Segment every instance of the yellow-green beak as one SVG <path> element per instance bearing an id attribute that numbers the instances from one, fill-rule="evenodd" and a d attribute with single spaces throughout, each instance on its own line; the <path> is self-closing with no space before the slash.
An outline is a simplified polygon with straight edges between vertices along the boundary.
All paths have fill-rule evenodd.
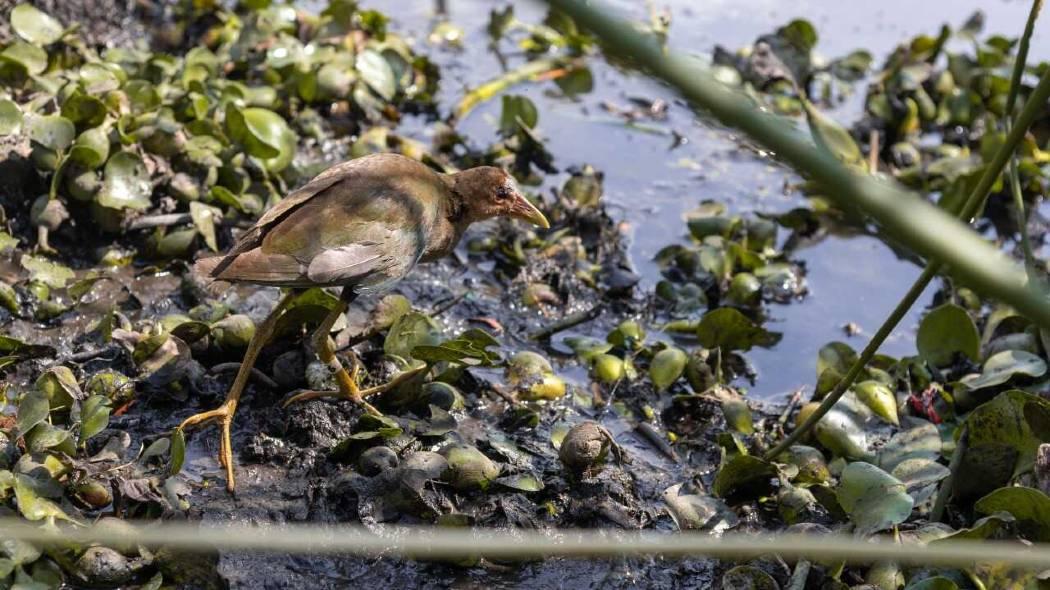
<path id="1" fill-rule="evenodd" d="M 510 216 L 530 223 L 547 230 L 550 226 L 549 222 L 543 213 L 525 197 L 519 194 L 518 198 L 511 210 Z"/>

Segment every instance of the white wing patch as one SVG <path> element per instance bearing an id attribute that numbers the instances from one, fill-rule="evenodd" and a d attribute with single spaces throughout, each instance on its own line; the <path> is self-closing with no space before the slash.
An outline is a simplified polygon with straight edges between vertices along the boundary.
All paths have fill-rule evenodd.
<path id="1" fill-rule="evenodd" d="M 339 284 L 344 285 L 356 283 L 370 274 L 389 266 L 391 262 L 383 253 L 378 244 L 372 243 L 354 243 L 337 248 L 327 249 L 315 256 L 310 263 L 306 273 L 310 280 L 318 284 Z"/>

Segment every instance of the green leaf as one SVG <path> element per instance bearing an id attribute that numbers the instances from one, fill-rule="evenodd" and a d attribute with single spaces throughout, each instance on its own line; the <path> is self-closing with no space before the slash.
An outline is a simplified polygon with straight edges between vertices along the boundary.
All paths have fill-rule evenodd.
<path id="1" fill-rule="evenodd" d="M 19 404 L 16 421 L 16 427 L 19 434 L 24 435 L 35 426 L 47 420 L 50 413 L 50 402 L 48 398 L 44 393 L 35 390 L 26 394 Z"/>
<path id="2" fill-rule="evenodd" d="M 926 578 L 913 583 L 909 583 L 904 590 L 958 590 L 958 585 L 949 578 L 941 576 L 934 576 Z"/>
<path id="3" fill-rule="evenodd" d="M 980 337 L 972 319 L 965 309 L 957 305 L 949 303 L 940 306 L 929 312 L 922 320 L 918 330 L 916 343 L 919 353 L 927 362 L 936 367 L 948 366 L 953 360 L 957 352 L 975 362 L 979 360 L 980 348 Z"/>
<path id="4" fill-rule="evenodd" d="M 517 95 L 504 95 L 502 99 L 502 107 L 499 127 L 501 134 L 508 137 L 515 134 L 519 128 L 519 124 L 531 129 L 535 127 L 538 122 L 538 111 L 534 103 L 528 97 Z"/>
<path id="5" fill-rule="evenodd" d="M 395 75 L 388 61 L 379 53 L 370 49 L 366 49 L 357 55 L 355 66 L 362 79 L 374 92 L 385 100 L 390 101 L 394 98 L 397 89 Z"/>
<path id="6" fill-rule="evenodd" d="M 63 102 L 60 114 L 74 123 L 79 124 L 83 127 L 94 127 L 102 123 L 107 114 L 107 109 L 104 103 L 97 97 L 77 90 Z"/>
<path id="7" fill-rule="evenodd" d="M 405 359 L 411 359 L 413 350 L 417 347 L 429 345 L 436 346 L 441 343 L 441 328 L 432 318 L 417 312 L 411 312 L 400 317 L 389 330 L 384 343 L 384 352 L 388 355 L 395 356 Z"/>
<path id="8" fill-rule="evenodd" d="M 416 345 L 411 352 L 412 358 L 430 363 L 434 363 L 443 361 L 454 362 L 476 366 L 491 366 L 500 360 L 499 352 L 486 350 L 490 347 L 499 346 L 499 342 L 486 332 L 478 329 L 472 329 L 466 331 L 457 338 L 443 342 L 438 345 Z"/>
<path id="9" fill-rule="evenodd" d="M 1015 477 L 1032 469 L 1038 447 L 1043 442 L 1050 440 L 1050 401 L 1019 390 L 1010 390 L 1001 393 L 989 402 L 977 407 L 966 416 L 965 424 L 968 435 L 968 444 L 960 465 L 960 473 L 981 473 L 981 478 L 960 478 L 955 484 L 955 495 L 961 498 L 977 496 L 1008 483 Z"/>
<path id="10" fill-rule="evenodd" d="M 14 101 L 5 98 L 0 100 L 0 136 L 16 134 L 21 132 L 23 121 L 23 117 L 21 109 Z"/>
<path id="11" fill-rule="evenodd" d="M 777 477 L 778 471 L 773 464 L 755 456 L 738 454 L 730 457 L 719 469 L 715 477 L 712 487 L 712 492 L 716 497 L 724 497 L 745 495 L 753 497 L 767 493 L 772 489 L 771 481 Z"/>
<path id="12" fill-rule="evenodd" d="M 862 166 L 864 162 L 863 156 L 858 146 L 848 131 L 832 119 L 822 113 L 811 103 L 803 98 L 802 103 L 805 110 L 811 133 L 817 145 L 826 150 L 846 165 Z"/>
<path id="13" fill-rule="evenodd" d="M 833 389 L 846 374 L 850 368 L 858 359 L 857 353 L 847 344 L 835 341 L 822 346 L 818 353 L 817 366 L 817 384 L 815 390 L 816 396 L 822 396 Z"/>
<path id="14" fill-rule="evenodd" d="M 132 152 L 122 151 L 112 156 L 106 164 L 104 171 L 104 179 L 101 187 L 96 197 L 98 204 L 108 208 L 120 210 L 124 209 L 141 210 L 147 209 L 151 204 L 152 187 L 147 170 L 141 158 Z"/>
<path id="15" fill-rule="evenodd" d="M 17 502 L 19 510 L 26 519 L 32 521 L 47 519 L 60 519 L 75 522 L 53 502 L 40 496 L 38 486 L 33 478 L 26 474 L 16 473 L 14 487 Z"/>
<path id="16" fill-rule="evenodd" d="M 888 387 L 879 381 L 867 380 L 853 386 L 853 391 L 857 398 L 878 416 L 893 425 L 899 425 L 898 411 L 895 393 Z"/>
<path id="17" fill-rule="evenodd" d="M 108 427 L 111 409 L 109 399 L 102 395 L 94 395 L 89 397 L 82 403 L 81 410 L 81 427 L 78 440 L 78 444 L 82 446 L 91 438 Z"/>
<path id="18" fill-rule="evenodd" d="M 110 143 L 107 129 L 103 127 L 93 127 L 82 132 L 77 138 L 70 152 L 70 159 L 87 169 L 93 170 L 104 164 L 109 157 L 110 151 Z"/>
<path id="19" fill-rule="evenodd" d="M 727 351 L 732 350 L 750 350 L 753 346 L 770 347 L 777 343 L 782 337 L 781 333 L 770 332 L 757 325 L 737 310 L 732 308 L 719 308 L 704 315 L 697 329 L 697 336 L 701 344 L 707 348 L 720 348 Z"/>
<path id="20" fill-rule="evenodd" d="M 173 476 L 178 474 L 181 470 L 185 461 L 186 445 L 184 432 L 180 429 L 176 429 L 171 438 L 169 474 Z"/>
<path id="21" fill-rule="evenodd" d="M 843 471 L 836 495 L 839 502 L 857 528 L 857 535 L 866 536 L 904 522 L 911 513 L 914 501 L 907 493 L 903 482 L 875 466 L 864 462 L 855 462 L 847 465 Z"/>
<path id="22" fill-rule="evenodd" d="M 880 450 L 878 456 L 878 465 L 888 472 L 892 472 L 897 465 L 908 459 L 920 458 L 933 460 L 941 456 L 942 440 L 936 426 L 930 423 L 923 423 L 922 425 L 902 431 L 894 435 Z"/>
<path id="23" fill-rule="evenodd" d="M 16 41 L 4 49 L 0 55 L 6 60 L 19 65 L 28 75 L 40 75 L 47 69 L 48 61 L 48 57 L 47 52 L 37 46 L 26 43 L 20 41 Z"/>
<path id="24" fill-rule="evenodd" d="M 35 256 L 28 254 L 23 254 L 20 260 L 21 266 L 27 270 L 30 274 L 30 280 L 34 281 L 38 281 L 56 289 L 64 288 L 69 280 L 75 277 L 75 272 L 63 265 L 40 256 Z"/>
<path id="25" fill-rule="evenodd" d="M 1017 375 L 1034 378 L 1043 376 L 1047 370 L 1047 365 L 1040 357 L 1028 352 L 1017 350 L 1006 350 L 993 355 L 986 360 L 981 375 L 969 375 L 962 378 L 959 383 L 973 390 L 997 386 L 1006 383 Z"/>
<path id="26" fill-rule="evenodd" d="M 35 116 L 30 119 L 28 125 L 28 132 L 30 139 L 54 151 L 64 150 L 72 144 L 76 136 L 75 125 L 68 119 L 59 115 L 51 115 L 49 116 Z"/>
<path id="27" fill-rule="evenodd" d="M 681 349 L 674 347 L 668 347 L 658 352 L 653 358 L 649 368 L 649 375 L 657 391 L 664 391 L 682 376 L 688 361 L 688 355 Z"/>
<path id="28" fill-rule="evenodd" d="M 190 214 L 197 232 L 202 236 L 207 246 L 213 251 L 218 251 L 217 239 L 215 229 L 215 219 L 216 215 L 213 209 L 207 205 L 194 201 L 189 204 Z"/>
<path id="29" fill-rule="evenodd" d="M 279 172 L 288 166 L 294 156 L 298 138 L 281 116 L 267 109 L 256 107 L 238 109 L 231 103 L 226 110 L 226 126 L 231 138 L 244 146 L 249 155 L 260 159 L 270 172 Z"/>
<path id="30" fill-rule="evenodd" d="M 1050 542 L 1050 499 L 1042 492 L 1033 488 L 1021 487 L 1008 487 L 995 490 L 977 501 L 974 505 L 974 509 L 981 514 L 990 515 L 1002 512 L 1008 513 L 1018 520 L 1017 525 L 1026 540 L 1042 543 Z"/>
<path id="31" fill-rule="evenodd" d="M 63 35 L 65 30 L 61 23 L 49 15 L 28 4 L 20 4 L 12 10 L 10 17 L 11 26 L 18 35 L 27 41 L 39 45 L 46 45 L 59 40 Z"/>

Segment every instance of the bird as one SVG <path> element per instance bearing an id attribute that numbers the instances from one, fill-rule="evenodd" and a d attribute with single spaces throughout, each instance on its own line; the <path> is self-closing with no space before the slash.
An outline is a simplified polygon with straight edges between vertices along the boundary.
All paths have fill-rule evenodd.
<path id="1" fill-rule="evenodd" d="M 284 405 L 325 396 L 336 396 L 359 404 L 365 412 L 381 415 L 365 398 L 389 389 L 416 375 L 421 369 L 404 371 L 385 384 L 362 390 L 356 383 L 360 364 L 355 357 L 349 374 L 336 355 L 329 335 L 335 322 L 361 294 L 385 290 L 404 278 L 417 264 L 435 260 L 451 253 L 470 224 L 495 217 L 515 218 L 545 229 L 551 227 L 545 215 L 522 194 L 512 175 L 500 167 L 480 166 L 453 173 L 441 173 L 418 161 L 397 154 L 383 153 L 356 158 L 330 167 L 273 206 L 222 255 L 200 258 L 194 265 L 194 272 L 206 280 L 280 287 L 288 289 L 254 333 L 225 401 L 217 408 L 188 417 L 176 429 L 180 433 L 191 427 L 217 422 L 220 429 L 219 462 L 226 471 L 227 490 L 236 490 L 231 435 L 232 420 L 258 354 L 272 335 L 279 318 L 301 290 L 314 287 L 341 287 L 338 303 L 325 317 L 311 338 L 317 357 L 332 370 L 339 388 L 336 392 L 305 392 L 292 397 Z"/>

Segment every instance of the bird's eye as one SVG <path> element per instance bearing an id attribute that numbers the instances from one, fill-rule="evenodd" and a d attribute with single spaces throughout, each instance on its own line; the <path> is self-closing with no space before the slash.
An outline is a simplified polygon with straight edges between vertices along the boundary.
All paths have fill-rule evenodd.
<path id="1" fill-rule="evenodd" d="M 504 185 L 502 185 L 496 190 L 496 195 L 498 199 L 503 200 L 508 199 L 511 195 L 512 192 L 511 189 Z"/>

